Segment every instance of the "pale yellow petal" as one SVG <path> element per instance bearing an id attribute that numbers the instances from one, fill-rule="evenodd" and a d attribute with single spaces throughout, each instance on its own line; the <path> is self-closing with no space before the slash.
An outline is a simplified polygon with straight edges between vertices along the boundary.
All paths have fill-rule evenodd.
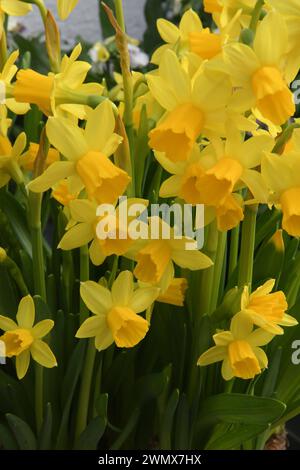
<path id="1" fill-rule="evenodd" d="M 263 346 L 268 344 L 274 338 L 274 334 L 273 334 L 263 329 L 259 328 L 255 330 L 248 336 L 247 341 L 253 346 Z"/>
<path id="2" fill-rule="evenodd" d="M 38 363 L 44 367 L 48 368 L 52 368 L 58 365 L 55 357 L 52 351 L 48 345 L 43 341 L 39 339 L 36 339 L 33 343 L 30 349 L 31 354 L 33 359 Z"/>
<path id="3" fill-rule="evenodd" d="M 74 162 L 61 161 L 55 162 L 48 167 L 43 174 L 32 181 L 27 186 L 29 190 L 33 192 L 37 192 L 37 193 L 46 191 L 60 181 L 70 176 L 74 175 L 76 171 Z"/>
<path id="4" fill-rule="evenodd" d="M 159 33 L 161 37 L 166 43 L 170 43 L 170 44 L 174 43 L 178 40 L 180 36 L 180 32 L 178 28 L 172 23 L 162 18 L 161 18 L 157 20 L 157 28 Z"/>
<path id="5" fill-rule="evenodd" d="M 103 151 L 103 149 L 113 133 L 115 128 L 115 119 L 113 111 L 111 102 L 107 99 L 97 106 L 89 115 L 86 126 L 84 134 L 89 146 L 90 150 L 99 151 Z"/>
<path id="6" fill-rule="evenodd" d="M 19 326 L 13 320 L 7 317 L 0 315 L 0 329 L 4 331 L 4 332 L 16 329 Z"/>
<path id="7" fill-rule="evenodd" d="M 226 356 L 227 350 L 228 349 L 224 346 L 214 346 L 205 352 L 200 356 L 198 360 L 197 365 L 201 366 L 205 366 L 224 360 Z"/>
<path id="8" fill-rule="evenodd" d="M 17 376 L 19 380 L 23 379 L 27 372 L 30 364 L 30 350 L 26 350 L 16 357 L 16 368 Z"/>
<path id="9" fill-rule="evenodd" d="M 199 251 L 191 250 L 180 250 L 172 252 L 172 258 L 173 262 L 182 268 L 193 270 L 198 270 L 205 269 L 210 267 L 214 264 L 209 257 L 203 253 Z"/>
<path id="10" fill-rule="evenodd" d="M 112 291 L 111 289 L 113 304 L 116 305 L 123 306 L 127 306 L 133 294 L 134 290 L 133 276 L 132 272 L 128 271 L 122 271 L 112 285 Z"/>
<path id="11" fill-rule="evenodd" d="M 16 318 L 17 318 L 18 325 L 23 328 L 30 329 L 31 329 L 34 323 L 35 317 L 35 307 L 33 299 L 30 295 L 27 296 L 22 298 L 19 305 L 17 314 Z"/>
<path id="12" fill-rule="evenodd" d="M 147 287 L 143 288 L 138 288 L 134 293 L 131 298 L 130 302 L 128 306 L 136 313 L 140 313 L 146 310 L 148 307 L 152 305 L 159 295 L 160 289 L 155 287 Z"/>
<path id="13" fill-rule="evenodd" d="M 47 134 L 49 140 L 52 145 L 69 160 L 75 161 L 86 154 L 89 150 L 88 146 L 84 138 L 83 131 L 78 126 L 66 119 L 62 118 L 49 118 L 46 126 Z"/>
<path id="14" fill-rule="evenodd" d="M 253 46 L 255 52 L 263 65 L 276 66 L 280 64 L 282 57 L 286 54 L 288 47 L 288 32 L 286 24 L 283 17 L 279 13 L 272 11 L 262 20 L 257 29 Z"/>
<path id="15" fill-rule="evenodd" d="M 160 188 L 159 195 L 163 198 L 167 198 L 171 197 L 176 196 L 179 194 L 181 188 L 182 178 L 182 177 L 178 175 L 174 175 L 163 182 Z"/>
<path id="16" fill-rule="evenodd" d="M 95 337 L 99 334 L 101 330 L 109 328 L 107 326 L 106 317 L 103 315 L 97 315 L 89 318 L 83 322 L 76 334 L 77 339 L 78 338 L 88 338 Z"/>
<path id="17" fill-rule="evenodd" d="M 253 323 L 251 320 L 248 315 L 244 314 L 243 312 L 239 312 L 232 318 L 231 323 L 230 330 L 235 340 L 243 340 L 247 338 L 247 340 L 253 329 Z"/>
<path id="18" fill-rule="evenodd" d="M 112 306 L 112 299 L 110 291 L 104 287 L 92 281 L 82 282 L 80 289 L 80 294 L 82 299 L 91 312 L 96 314 L 101 315 L 105 314 Z"/>
<path id="19" fill-rule="evenodd" d="M 170 111 L 176 107 L 180 103 L 174 92 L 168 84 L 161 77 L 148 74 L 147 76 L 147 80 L 150 91 L 153 96 L 164 109 Z"/>
<path id="20" fill-rule="evenodd" d="M 94 239 L 91 244 L 89 250 L 90 259 L 95 266 L 99 266 L 100 265 L 105 261 L 106 257 L 106 256 L 101 250 L 100 245 L 96 239 Z"/>
<path id="21" fill-rule="evenodd" d="M 72 219 L 73 219 L 78 222 L 87 223 L 93 223 L 94 222 L 96 218 L 96 214 L 97 206 L 96 204 L 86 199 L 77 199 L 72 201 L 71 200 L 70 205 L 69 204 Z"/>
<path id="22" fill-rule="evenodd" d="M 32 329 L 32 333 L 35 339 L 40 339 L 44 337 L 53 329 L 54 325 L 54 321 L 47 319 L 37 323 Z"/>
<path id="23" fill-rule="evenodd" d="M 234 374 L 228 358 L 224 358 L 221 369 L 221 373 L 223 378 L 227 381 L 231 380 L 234 376 Z"/>
<path id="24" fill-rule="evenodd" d="M 72 250 L 78 248 L 87 244 L 94 238 L 94 232 L 93 228 L 90 224 L 84 223 L 79 223 L 68 230 L 63 237 L 59 243 L 58 248 L 65 250 Z"/>

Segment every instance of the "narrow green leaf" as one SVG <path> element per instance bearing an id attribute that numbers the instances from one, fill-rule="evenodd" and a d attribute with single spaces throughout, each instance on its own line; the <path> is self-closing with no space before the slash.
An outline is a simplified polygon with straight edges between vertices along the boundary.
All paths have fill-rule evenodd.
<path id="1" fill-rule="evenodd" d="M 6 418 L 9 426 L 19 446 L 20 450 L 37 450 L 37 442 L 35 437 L 31 429 L 28 424 L 16 416 L 12 414 L 6 414 Z"/>

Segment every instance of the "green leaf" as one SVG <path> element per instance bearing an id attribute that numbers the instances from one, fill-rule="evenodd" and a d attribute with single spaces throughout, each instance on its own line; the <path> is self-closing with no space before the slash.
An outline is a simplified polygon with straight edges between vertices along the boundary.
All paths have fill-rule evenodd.
<path id="1" fill-rule="evenodd" d="M 37 442 L 35 437 L 31 429 L 28 424 L 16 416 L 12 414 L 6 414 L 6 418 L 9 426 L 19 446 L 20 450 L 37 450 Z"/>
<path id="2" fill-rule="evenodd" d="M 175 425 L 174 448 L 177 450 L 185 450 L 189 448 L 190 442 L 190 413 L 188 401 L 186 395 L 181 395 L 177 408 L 176 413 Z"/>
<path id="3" fill-rule="evenodd" d="M 247 424 L 243 425 L 235 425 L 228 428 L 226 433 L 222 428 L 221 435 L 214 439 L 214 435 L 205 448 L 207 450 L 224 450 L 239 449 L 242 444 L 246 441 L 257 436 L 264 431 L 267 427 L 266 425 Z"/>
<path id="4" fill-rule="evenodd" d="M 99 442 L 105 431 L 107 423 L 107 421 L 104 417 L 97 416 L 90 422 L 85 430 L 81 435 L 78 440 L 75 446 L 75 450 L 96 450 Z"/>
<path id="5" fill-rule="evenodd" d="M 14 232 L 15 236 L 18 240 L 20 244 L 29 256 L 32 257 L 31 241 L 26 218 L 26 212 L 25 210 L 13 195 L 8 192 L 1 190 L 0 204 L 0 208 L 6 215 Z"/>
<path id="6" fill-rule="evenodd" d="M 4 424 L 0 423 L 0 449 L 9 450 L 18 450 L 18 445 L 16 440 L 13 434 L 8 426 Z"/>
<path id="7" fill-rule="evenodd" d="M 169 400 L 164 414 L 162 419 L 160 435 L 160 448 L 163 450 L 172 450 L 172 432 L 174 417 L 177 407 L 179 399 L 179 390 L 175 389 L 172 394 Z"/>
<path id="8" fill-rule="evenodd" d="M 52 408 L 50 403 L 49 402 L 46 406 L 46 410 L 44 419 L 42 427 L 40 432 L 39 439 L 39 446 L 38 446 L 40 450 L 51 450 L 52 442 L 52 424 L 53 420 L 52 415 Z"/>

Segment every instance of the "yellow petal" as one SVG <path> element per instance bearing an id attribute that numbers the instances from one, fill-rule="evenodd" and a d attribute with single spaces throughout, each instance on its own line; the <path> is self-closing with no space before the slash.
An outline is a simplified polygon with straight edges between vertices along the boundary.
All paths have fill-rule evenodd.
<path id="1" fill-rule="evenodd" d="M 214 346 L 202 354 L 199 358 L 197 364 L 199 366 L 206 366 L 223 360 L 226 356 L 227 351 L 227 347 L 223 346 Z"/>
<path id="2" fill-rule="evenodd" d="M 234 373 L 232 367 L 231 367 L 229 359 L 226 357 L 223 361 L 221 369 L 221 373 L 223 378 L 227 381 L 231 380 L 234 376 Z"/>
<path id="3" fill-rule="evenodd" d="M 162 18 L 161 18 L 157 20 L 157 28 L 159 33 L 161 37 L 166 43 L 170 43 L 170 44 L 174 43 L 178 40 L 180 36 L 180 32 L 178 28 L 172 23 Z"/>
<path id="4" fill-rule="evenodd" d="M 55 357 L 49 346 L 46 343 L 39 339 L 36 339 L 33 343 L 30 349 L 31 354 L 34 360 L 44 367 L 48 368 L 52 368 L 58 365 Z"/>
<path id="5" fill-rule="evenodd" d="M 30 364 L 30 350 L 26 350 L 16 357 L 16 368 L 17 376 L 19 380 L 23 379 L 27 372 Z"/>
<path id="6" fill-rule="evenodd" d="M 247 341 L 253 346 L 264 346 L 268 344 L 274 337 L 274 335 L 269 332 L 264 330 L 260 328 L 259 328 L 255 330 L 248 336 Z"/>
<path id="7" fill-rule="evenodd" d="M 136 313 L 140 313 L 144 311 L 150 306 L 152 305 L 157 298 L 159 294 L 160 290 L 159 288 L 151 287 L 147 287 L 143 288 L 140 288 L 136 289 L 132 296 L 129 304 L 127 305 Z"/>
<path id="8" fill-rule="evenodd" d="M 44 337 L 53 329 L 54 325 L 54 321 L 47 319 L 37 323 L 32 329 L 32 333 L 35 339 L 40 339 Z"/>
<path id="9" fill-rule="evenodd" d="M 34 323 L 35 317 L 35 307 L 34 302 L 32 297 L 28 295 L 28 296 L 22 298 L 18 308 L 17 317 L 16 315 L 17 321 L 19 326 L 25 329 L 31 329 Z"/>
<path id="10" fill-rule="evenodd" d="M 133 276 L 130 271 L 122 271 L 112 285 L 112 291 L 111 289 L 113 304 L 118 305 L 127 306 L 133 294 L 134 290 Z"/>
<path id="11" fill-rule="evenodd" d="M 176 55 L 172 50 L 167 50 L 161 59 L 159 71 L 160 71 L 160 76 L 170 85 L 176 96 L 179 102 L 185 103 L 190 100 L 191 90 L 191 83 L 189 77 L 180 64 L 179 60 Z"/>
<path id="12" fill-rule="evenodd" d="M 27 186 L 29 190 L 33 192 L 37 192 L 37 193 L 46 191 L 60 181 L 67 177 L 72 176 L 75 172 L 75 164 L 72 162 L 60 161 L 54 163 L 49 167 L 45 171 L 42 175 L 30 182 Z"/>
<path id="13" fill-rule="evenodd" d="M 103 329 L 104 331 L 108 328 L 105 315 L 97 315 L 89 318 L 83 322 L 76 334 L 77 339 L 78 338 L 85 338 L 96 337 Z"/>
<path id="14" fill-rule="evenodd" d="M 78 126 L 72 123 L 68 120 L 63 118 L 49 118 L 46 127 L 47 135 L 51 144 L 65 156 L 68 160 L 75 161 L 86 154 L 89 150 L 82 131 Z"/>
<path id="15" fill-rule="evenodd" d="M 257 29 L 253 46 L 254 50 L 262 64 L 274 66 L 280 63 L 283 56 L 287 53 L 288 45 L 288 32 L 286 23 L 282 15 L 272 10 L 260 23 Z"/>
<path id="16" fill-rule="evenodd" d="M 4 332 L 14 330 L 19 327 L 18 326 L 13 320 L 7 317 L 0 315 L 0 329 L 4 331 Z"/>
<path id="17" fill-rule="evenodd" d="M 72 250 L 78 248 L 87 244 L 94 238 L 94 233 L 93 228 L 90 224 L 84 223 L 79 223 L 68 230 L 63 237 L 59 243 L 58 248 L 65 250 Z"/>
<path id="18" fill-rule="evenodd" d="M 105 261 L 106 257 L 106 256 L 102 251 L 98 242 L 98 240 L 93 240 L 90 246 L 89 251 L 90 258 L 92 262 L 95 266 L 99 266 L 100 265 Z"/>
<path id="19" fill-rule="evenodd" d="M 75 200 L 70 202 L 70 206 L 69 204 L 72 219 L 73 219 L 78 222 L 87 223 L 92 223 L 94 222 L 96 218 L 96 214 L 97 206 L 96 204 L 88 200 L 84 199 L 77 199 Z"/>
<path id="20" fill-rule="evenodd" d="M 105 314 L 112 306 L 112 299 L 110 291 L 104 287 L 92 281 L 89 281 L 81 283 L 80 294 L 82 299 L 91 312 L 101 315 Z"/>
<path id="21" fill-rule="evenodd" d="M 211 267 L 213 263 L 210 258 L 203 253 L 199 251 L 191 250 L 177 250 L 172 253 L 172 258 L 173 262 L 182 268 L 193 270 L 193 271 L 198 270 L 205 269 Z"/>
<path id="22" fill-rule="evenodd" d="M 98 351 L 101 351 L 107 349 L 114 341 L 114 339 L 110 330 L 106 325 L 105 329 L 103 326 L 103 329 L 99 332 L 95 338 L 95 346 Z"/>
<path id="23" fill-rule="evenodd" d="M 102 151 L 106 144 L 107 140 L 111 137 L 114 132 L 115 126 L 115 119 L 113 111 L 111 102 L 107 99 L 100 104 L 90 113 L 87 121 L 85 130 L 84 134 L 87 142 L 89 146 L 90 150 L 98 151 Z"/>
<path id="24" fill-rule="evenodd" d="M 58 13 L 61 20 L 66 20 L 76 6 L 78 2 L 78 0 L 57 0 L 57 3 Z"/>
<path id="25" fill-rule="evenodd" d="M 180 22 L 179 27 L 181 34 L 186 35 L 191 32 L 196 31 L 201 31 L 202 29 L 202 24 L 201 20 L 196 12 L 191 8 L 190 7 L 183 15 Z"/>
<path id="26" fill-rule="evenodd" d="M 253 323 L 249 317 L 242 312 L 239 312 L 232 318 L 231 323 L 230 330 L 233 336 L 236 340 L 243 340 L 247 338 L 247 342 L 248 341 L 248 337 L 251 333 L 253 329 Z"/>

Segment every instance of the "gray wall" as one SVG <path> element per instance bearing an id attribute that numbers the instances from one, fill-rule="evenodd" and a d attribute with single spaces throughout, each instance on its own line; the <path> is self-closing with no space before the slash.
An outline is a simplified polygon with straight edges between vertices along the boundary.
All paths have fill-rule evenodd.
<path id="1" fill-rule="evenodd" d="M 79 34 L 88 41 L 95 42 L 101 38 L 101 34 L 98 19 L 97 6 L 100 0 L 79 0 L 79 3 L 69 18 L 61 26 L 61 30 L 63 39 L 73 42 L 77 34 Z M 141 39 L 145 28 L 145 21 L 143 11 L 146 0 L 123 0 L 123 4 L 125 9 L 125 15 L 128 32 L 131 36 Z M 26 35 L 31 35 L 41 31 L 42 29 L 41 21 L 38 13 L 36 7 L 33 7 L 33 11 L 26 17 L 19 19 L 26 26 Z M 46 5 L 56 14 L 56 0 L 45 0 Z"/>

